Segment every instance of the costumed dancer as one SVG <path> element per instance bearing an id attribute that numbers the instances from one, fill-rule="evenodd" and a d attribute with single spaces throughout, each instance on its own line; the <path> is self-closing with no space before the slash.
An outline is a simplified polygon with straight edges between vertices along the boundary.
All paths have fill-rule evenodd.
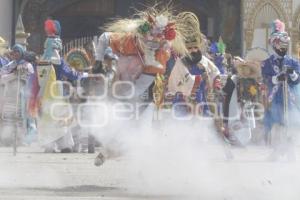
<path id="1" fill-rule="evenodd" d="M 5 119 L 15 115 L 14 120 L 19 121 L 17 120 L 22 120 L 23 124 L 22 128 L 25 128 L 26 126 L 27 113 L 29 112 L 28 102 L 30 98 L 31 90 L 27 87 L 31 75 L 34 74 L 34 70 L 32 64 L 28 62 L 24 59 L 25 51 L 24 47 L 19 44 L 14 45 L 10 53 L 10 62 L 2 67 L 0 70 L 1 84 L 4 90 L 1 97 L 1 108 L 3 118 L 2 119 L 5 123 Z M 9 135 L 5 126 L 1 126 L 1 134 L 6 136 L 11 135 L 12 131 L 11 130 Z M 12 112 L 12 106 L 16 107 L 13 114 Z M 6 88 L 9 87 L 9 90 Z M 18 132 L 18 128 L 16 131 Z"/>
<path id="2" fill-rule="evenodd" d="M 298 93 L 299 75 L 300 66 L 298 61 L 288 56 L 287 54 L 290 41 L 290 38 L 285 30 L 285 24 L 277 19 L 272 23 L 271 27 L 272 31 L 269 40 L 274 52 L 264 63 L 262 67 L 262 73 L 264 82 L 268 89 L 268 106 L 267 106 L 264 118 L 265 132 L 266 143 L 270 143 L 272 137 L 276 135 L 281 135 L 281 141 L 277 142 L 271 141 L 275 147 L 274 153 L 271 155 L 271 159 L 275 159 L 279 158 L 278 156 L 287 154 L 289 159 L 295 159 L 292 142 L 293 142 L 293 131 L 298 123 L 300 122 L 296 120 L 299 119 L 299 97 Z"/>
<path id="3" fill-rule="evenodd" d="M 186 100 L 191 99 L 198 104 L 202 104 L 205 106 L 201 106 L 201 111 L 196 111 L 196 113 L 203 115 L 208 114 L 209 107 L 206 103 L 212 99 L 208 99 L 208 94 L 212 92 L 215 89 L 220 89 L 219 75 L 220 73 L 217 67 L 205 56 L 201 53 L 202 41 L 203 39 L 200 30 L 200 26 L 199 21 L 196 15 L 192 13 L 188 12 L 183 12 L 178 15 L 178 20 L 182 20 L 186 26 L 185 28 L 187 29 L 189 33 L 186 37 L 185 44 L 189 51 L 189 55 L 180 58 L 176 60 L 175 64 L 171 73 L 168 84 L 168 91 L 175 94 L 175 98 L 174 103 L 186 101 L 181 98 L 186 98 Z"/>
<path id="4" fill-rule="evenodd" d="M 135 94 L 131 101 L 142 101 L 141 97 L 153 82 L 157 74 L 161 75 L 165 74 L 167 61 L 169 60 L 171 50 L 177 54 L 184 55 L 188 54 L 184 42 L 184 37 L 185 25 L 177 20 L 178 18 L 172 14 L 173 11 L 168 8 L 159 9 L 156 7 L 151 7 L 143 11 L 138 12 L 134 15 L 140 18 L 130 19 L 123 19 L 114 21 L 106 26 L 106 32 L 101 35 L 96 46 L 96 65 L 95 69 L 103 72 L 102 62 L 103 62 L 105 50 L 108 46 L 112 49 L 113 53 L 119 57 L 117 73 L 117 81 L 129 81 L 135 84 Z M 128 91 L 124 87 L 125 96 Z M 122 95 L 122 88 L 119 95 Z"/>
<path id="5" fill-rule="evenodd" d="M 96 55 L 97 67 L 98 69 L 102 68 L 101 63 L 104 58 L 105 48 L 110 47 L 119 57 L 119 69 L 123 71 L 122 63 L 123 63 L 135 60 L 131 56 L 139 60 L 135 69 L 128 69 L 131 76 L 127 77 L 122 73 L 122 79 L 129 79 L 134 80 L 142 73 L 156 75 L 157 73 L 164 74 L 167 61 L 169 60 L 171 47 L 175 51 L 184 54 L 187 52 L 183 40 L 180 27 L 178 27 L 183 25 L 176 22 L 175 18 L 168 9 L 163 9 L 159 10 L 155 8 L 149 8 L 144 11 L 138 12 L 136 15 L 141 17 L 136 19 L 127 19 L 117 20 L 107 25 L 106 32 L 101 35 L 96 46 Z"/>
<path id="6" fill-rule="evenodd" d="M 119 57 L 116 76 L 116 81 L 128 81 L 134 84 L 134 94 L 132 98 L 126 100 L 126 103 L 131 103 L 136 106 L 138 102 L 145 104 L 144 99 L 141 98 L 153 82 L 156 77 L 160 77 L 166 72 L 166 64 L 170 57 L 170 53 L 172 50 L 178 54 L 183 55 L 187 55 L 187 50 L 185 46 L 182 31 L 185 31 L 184 24 L 178 22 L 176 17 L 171 13 L 174 11 L 167 8 L 159 8 L 155 6 L 138 12 L 132 16 L 139 16 L 132 19 L 124 19 L 116 20 L 106 25 L 105 31 L 99 38 L 96 47 L 96 64 L 94 71 L 105 73 L 102 67 L 106 48 L 110 47 L 113 53 Z M 128 84 L 121 84 L 117 90 L 119 96 L 123 96 L 128 97 L 132 90 L 128 90 Z M 150 117 L 149 122 L 152 122 L 153 113 L 147 117 Z"/>
<path id="7" fill-rule="evenodd" d="M 15 44 L 17 45 L 14 45 L 11 52 L 10 53 L 10 62 L 3 66 L 0 70 L 0 75 L 3 76 L 11 73 L 18 69 L 21 69 L 25 71 L 29 74 L 31 74 L 33 73 L 33 69 L 32 65 L 28 62 L 27 63 L 24 59 L 25 50 L 23 46 L 19 44 Z"/>
<path id="8" fill-rule="evenodd" d="M 256 126 L 255 119 L 254 115 L 259 113 L 254 113 L 255 104 L 259 103 L 259 84 L 261 80 L 261 71 L 259 62 L 251 61 L 246 61 L 238 57 L 234 58 L 234 69 L 233 74 L 228 77 L 225 85 L 222 90 L 223 90 L 225 96 L 223 109 L 224 115 L 224 129 L 223 133 L 224 135 L 224 139 L 231 144 L 240 145 L 246 145 L 251 139 L 252 135 L 252 131 Z"/>
<path id="9" fill-rule="evenodd" d="M 42 103 L 42 116 L 39 123 L 40 130 L 39 139 L 42 145 L 46 147 L 45 152 L 55 152 L 60 151 L 64 153 L 72 152 L 72 148 L 74 145 L 72 134 L 68 127 L 71 123 L 72 119 L 67 117 L 63 118 L 70 115 L 70 111 L 67 107 L 68 103 L 66 99 L 62 81 L 67 80 L 72 81 L 88 77 L 88 73 L 84 72 L 77 72 L 68 65 L 60 55 L 61 45 L 60 35 L 61 33 L 61 27 L 59 22 L 55 20 L 46 20 L 45 25 L 45 31 L 48 36 L 45 43 L 45 49 L 41 62 L 45 61 L 53 65 L 39 66 L 38 69 L 40 80 L 40 84 L 42 88 L 39 93 L 40 100 Z M 50 109 L 52 104 L 63 103 L 67 106 L 59 114 L 60 120 L 54 120 Z"/>
<path id="10" fill-rule="evenodd" d="M 181 116 L 185 117 L 189 112 L 188 107 L 192 106 L 192 114 L 194 114 L 210 118 L 210 121 L 205 120 L 205 127 L 217 128 L 217 132 L 223 125 L 221 121 L 220 113 L 221 111 L 220 107 L 223 100 L 219 98 L 221 91 L 221 87 L 220 72 L 213 62 L 211 61 L 205 56 L 206 44 L 205 38 L 200 31 L 200 26 L 198 18 L 194 13 L 188 12 L 183 12 L 178 14 L 178 21 L 182 21 L 182 23 L 186 25 L 185 28 L 187 35 L 185 35 L 185 45 L 189 51 L 189 55 L 182 55 L 176 58 L 174 67 L 172 67 L 168 83 L 167 92 L 174 96 L 175 94 L 173 109 L 175 109 L 175 116 L 177 112 Z M 197 135 L 200 130 L 203 129 L 203 124 L 197 120 L 189 120 L 189 122 L 184 120 L 183 128 L 183 132 L 187 131 L 190 132 L 192 127 L 198 126 L 200 127 L 195 129 Z M 232 155 L 227 146 L 224 146 L 225 155 L 227 159 L 231 159 Z M 172 126 L 166 126 L 166 129 L 171 128 L 170 132 L 172 132 Z M 180 102 L 179 107 L 177 106 L 177 102 Z M 184 105 L 189 102 L 187 107 Z M 194 110 L 195 107 L 200 110 Z M 174 124 L 172 120 L 170 124 Z M 177 126 L 175 131 L 178 131 Z"/>

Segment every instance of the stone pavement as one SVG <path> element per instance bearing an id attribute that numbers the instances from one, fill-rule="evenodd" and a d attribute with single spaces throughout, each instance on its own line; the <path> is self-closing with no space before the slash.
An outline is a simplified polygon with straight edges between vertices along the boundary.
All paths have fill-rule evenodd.
<path id="1" fill-rule="evenodd" d="M 120 199 L 124 200 L 135 199 L 164 199 L 168 200 L 187 199 L 206 199 L 235 200 L 248 199 L 262 200 L 275 199 L 300 200 L 300 194 L 299 188 L 300 182 L 300 161 L 288 162 L 284 160 L 274 163 L 263 160 L 269 153 L 268 149 L 261 147 L 237 148 L 231 149 L 235 157 L 232 161 L 226 161 L 222 154 L 222 149 L 218 146 L 213 146 L 206 151 L 217 156 L 208 161 L 204 161 L 198 164 L 195 172 L 190 164 L 175 163 L 171 160 L 166 160 L 159 163 L 150 162 L 142 163 L 138 161 L 142 168 L 133 169 L 134 157 L 121 157 L 108 160 L 100 168 L 93 165 L 96 154 L 77 154 L 45 154 L 40 148 L 19 148 L 16 158 L 12 154 L 12 148 L 0 148 L 0 200 L 69 200 L 73 199 L 84 200 L 91 200 L 98 199 L 111 200 Z M 299 160 L 300 148 L 297 148 L 297 160 Z"/>

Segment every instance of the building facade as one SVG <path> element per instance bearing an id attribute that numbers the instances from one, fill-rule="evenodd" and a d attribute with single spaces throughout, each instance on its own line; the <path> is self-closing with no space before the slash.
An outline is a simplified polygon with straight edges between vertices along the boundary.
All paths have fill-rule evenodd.
<path id="1" fill-rule="evenodd" d="M 101 34 L 103 24 L 116 17 L 131 17 L 136 9 L 142 9 L 147 5 L 153 5 L 153 0 L 64 0 L 28 0 L 23 12 L 23 20 L 26 31 L 31 34 L 27 41 L 30 45 L 30 49 L 40 53 L 42 49 L 44 37 L 43 26 L 43 22 L 47 17 L 51 17 L 60 21 L 62 26 L 62 39 L 65 42 L 81 37 Z M 240 0 L 173 0 L 172 2 L 176 11 L 191 11 L 197 14 L 200 20 L 202 32 L 210 37 L 211 39 L 216 40 L 221 36 L 228 45 L 229 50 L 237 53 L 241 52 L 241 42 Z"/>
<path id="2" fill-rule="evenodd" d="M 215 40 L 221 35 L 228 46 L 229 51 L 236 55 L 240 54 L 243 55 L 252 48 L 258 47 L 263 48 L 269 51 L 268 38 L 270 31 L 269 25 L 271 21 L 278 18 L 285 22 L 286 28 L 292 39 L 292 44 L 289 51 L 294 55 L 298 55 L 298 51 L 300 44 L 300 0 L 173 0 L 176 10 L 183 11 L 191 11 L 196 13 L 200 19 L 202 31 L 211 38 Z M 43 41 L 45 37 L 43 30 L 43 21 L 50 16 L 62 22 L 63 33 L 62 37 L 65 42 L 83 36 L 98 35 L 103 31 L 99 28 L 106 22 L 113 17 L 130 17 L 135 8 L 140 9 L 146 4 L 150 4 L 154 1 L 148 0 L 64 0 L 1 0 L 0 13 L 0 35 L 11 42 L 13 26 L 13 2 L 17 2 L 18 8 L 15 19 L 21 14 L 26 32 L 31 34 L 28 40 L 30 49 L 40 53 L 43 48 Z"/>
<path id="3" fill-rule="evenodd" d="M 295 56 L 298 56 L 298 52 L 300 41 L 300 0 L 242 0 L 242 15 L 243 23 L 242 21 L 243 31 L 243 52 L 245 53 L 250 49 L 256 47 L 260 47 L 268 50 L 269 51 L 271 50 L 268 44 L 268 37 L 270 33 L 270 22 L 275 19 L 279 19 L 286 23 L 286 30 L 291 37 L 290 53 Z"/>

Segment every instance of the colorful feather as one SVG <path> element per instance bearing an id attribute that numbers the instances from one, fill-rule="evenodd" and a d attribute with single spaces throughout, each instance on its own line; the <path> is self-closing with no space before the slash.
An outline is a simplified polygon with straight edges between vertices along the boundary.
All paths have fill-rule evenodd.
<path id="1" fill-rule="evenodd" d="M 219 39 L 219 42 L 217 43 L 218 51 L 219 53 L 224 54 L 226 50 L 226 45 L 223 41 L 221 36 Z"/>
<path id="2" fill-rule="evenodd" d="M 274 20 L 271 24 L 271 31 L 272 35 L 274 33 L 281 32 L 285 32 L 285 24 L 281 21 L 278 19 Z"/>

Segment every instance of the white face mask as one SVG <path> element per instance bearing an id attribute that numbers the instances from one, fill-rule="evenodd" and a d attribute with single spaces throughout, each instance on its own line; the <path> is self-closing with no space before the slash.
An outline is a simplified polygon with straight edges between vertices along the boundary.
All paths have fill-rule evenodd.
<path id="1" fill-rule="evenodd" d="M 281 33 L 273 34 L 275 35 L 271 36 L 270 41 L 271 46 L 276 49 L 287 49 L 289 48 L 290 38 L 287 33 L 283 32 L 285 33 Z"/>

